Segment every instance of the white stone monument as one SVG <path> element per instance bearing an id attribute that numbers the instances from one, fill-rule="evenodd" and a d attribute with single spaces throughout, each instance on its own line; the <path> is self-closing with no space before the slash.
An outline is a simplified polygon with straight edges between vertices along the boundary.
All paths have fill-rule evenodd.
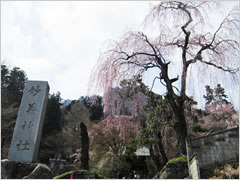
<path id="1" fill-rule="evenodd" d="M 47 81 L 27 81 L 25 87 L 22 99 L 18 113 L 17 121 L 16 122 L 12 139 L 8 155 L 8 159 L 10 160 L 26 162 L 35 162 L 37 159 L 38 153 L 41 137 L 44 120 L 48 98 L 49 87 Z"/>

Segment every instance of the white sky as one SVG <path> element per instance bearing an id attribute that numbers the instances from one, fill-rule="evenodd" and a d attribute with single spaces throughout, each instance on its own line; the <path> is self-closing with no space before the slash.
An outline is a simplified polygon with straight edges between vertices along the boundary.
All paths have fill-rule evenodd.
<path id="1" fill-rule="evenodd" d="M 122 34 L 128 30 L 139 30 L 140 25 L 147 13 L 149 7 L 148 2 L 128 2 L 88 1 L 90 2 L 78 1 L 69 2 L 63 1 L 52 1 L 42 2 L 20 1 L 13 2 L 9 1 L 3 1 L 1 9 L 1 60 L 11 67 L 15 66 L 19 67 L 27 73 L 29 80 L 44 80 L 49 82 L 51 93 L 59 91 L 64 99 L 77 99 L 81 96 L 87 94 L 87 89 L 90 73 L 97 60 L 104 42 L 111 39 L 118 39 Z"/>
<path id="2" fill-rule="evenodd" d="M 107 40 L 117 40 L 125 32 L 129 30 L 142 30 L 141 24 L 148 12 L 150 5 L 149 1 L 82 1 L 44 1 L 40 2 L 26 1 L 1 1 L 1 61 L 13 68 L 15 65 L 25 71 L 28 76 L 29 80 L 41 80 L 48 81 L 50 88 L 50 93 L 60 91 L 62 99 L 77 99 L 81 96 L 87 95 L 87 90 L 89 81 L 90 73 L 96 63 L 99 56 L 101 48 Z M 155 0 L 154 4 L 158 3 Z"/>

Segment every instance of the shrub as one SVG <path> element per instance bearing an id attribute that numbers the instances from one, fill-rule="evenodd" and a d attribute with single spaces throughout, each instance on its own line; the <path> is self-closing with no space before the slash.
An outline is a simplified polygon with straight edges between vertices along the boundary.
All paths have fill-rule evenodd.
<path id="1" fill-rule="evenodd" d="M 208 132 L 208 129 L 203 127 L 199 125 L 197 125 L 193 127 L 193 131 L 196 132 Z"/>

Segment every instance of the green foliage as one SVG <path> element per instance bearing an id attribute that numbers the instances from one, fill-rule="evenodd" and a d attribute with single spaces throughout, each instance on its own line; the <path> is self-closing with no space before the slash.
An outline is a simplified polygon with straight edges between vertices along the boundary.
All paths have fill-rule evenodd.
<path id="1" fill-rule="evenodd" d="M 84 98 L 82 97 L 84 105 L 86 106 L 90 113 L 90 120 L 92 121 L 99 120 L 103 117 L 103 113 L 102 98 L 101 96 L 90 96 L 92 97 L 87 96 Z M 90 99 L 93 98 L 93 102 L 90 102 Z"/>
<path id="2" fill-rule="evenodd" d="M 60 131 L 62 129 L 63 123 L 63 115 L 61 109 L 62 104 L 62 100 L 60 92 L 55 93 L 49 95 L 46 112 L 44 123 L 43 132 L 43 136 L 46 136 L 50 134 L 56 133 L 56 131 Z"/>
<path id="3" fill-rule="evenodd" d="M 127 162 L 125 161 L 127 160 L 124 159 L 120 160 L 119 165 L 119 169 L 117 169 L 117 172 L 120 172 L 122 175 L 127 174 L 127 176 L 130 172 L 130 170 L 132 166 Z"/>
<path id="4" fill-rule="evenodd" d="M 105 140 L 101 138 L 103 137 L 101 135 L 101 137 L 97 135 L 91 140 L 93 141 L 90 141 L 90 147 L 89 149 L 92 153 L 92 155 L 90 159 L 90 163 L 89 161 L 91 167 L 95 167 L 97 164 L 101 159 L 102 158 L 106 155 L 109 149 L 106 145 L 104 145 Z"/>
<path id="5" fill-rule="evenodd" d="M 1 96 L 2 106 L 7 107 L 13 104 L 16 104 L 18 107 L 20 104 L 23 93 L 23 92 L 25 85 L 26 80 L 27 82 L 27 77 L 24 71 L 17 67 L 15 67 L 11 70 L 8 69 L 6 65 L 1 65 L 1 92 L 2 92 Z"/>
<path id="6" fill-rule="evenodd" d="M 141 74 L 139 74 L 130 79 L 125 79 L 120 82 L 120 86 L 122 90 L 119 94 L 122 99 L 127 100 L 133 100 L 138 92 L 141 92 L 146 93 L 148 89 L 146 85 L 142 82 L 142 78 Z"/>
<path id="7" fill-rule="evenodd" d="M 109 164 L 106 164 L 106 166 L 100 170 L 101 173 L 110 178 L 119 178 L 120 173 L 122 175 L 129 175 L 130 173 L 130 172 L 132 166 L 124 159 L 126 158 L 118 159 L 114 157 L 113 158 Z"/>
<path id="8" fill-rule="evenodd" d="M 103 179 L 110 179 L 108 178 L 99 172 L 98 171 L 97 169 L 93 168 L 91 170 L 90 168 L 90 173 L 95 174 L 99 177 Z"/>
<path id="9" fill-rule="evenodd" d="M 218 101 L 227 102 L 226 98 L 227 99 L 228 98 L 226 94 L 225 93 L 225 89 L 220 86 L 222 85 L 218 84 L 217 83 L 217 88 L 213 89 L 215 90 L 215 99 Z"/>
<path id="10" fill-rule="evenodd" d="M 97 151 L 97 153 L 93 153 L 95 154 L 91 156 L 90 160 L 89 164 L 90 162 L 90 166 L 94 166 L 97 165 L 98 162 L 106 155 L 107 151 L 108 150 L 103 150 L 102 148 L 98 147 L 97 148 L 95 151 Z M 92 147 L 91 145 L 90 147 Z"/>
<path id="11" fill-rule="evenodd" d="M 11 70 L 5 65 L 1 65 L 1 149 L 2 157 L 7 157 L 8 150 L 13 132 L 17 116 L 18 109 L 20 104 L 23 93 L 23 92 L 25 85 L 26 80 L 27 82 L 27 77 L 24 71 L 17 67 L 15 67 Z"/>
<path id="12" fill-rule="evenodd" d="M 23 93 L 24 87 L 25 87 L 25 83 L 27 79 L 24 71 L 23 71 L 19 68 L 18 67 L 14 67 L 12 71 L 10 72 L 9 81 L 8 89 L 11 96 L 9 97 L 11 102 L 18 102 L 16 103 L 20 104 Z"/>
<path id="13" fill-rule="evenodd" d="M 162 167 L 163 163 L 167 161 L 167 157 L 162 142 L 162 133 L 166 126 L 172 126 L 174 123 L 174 117 L 170 107 L 167 99 L 163 99 L 163 97 L 154 93 L 150 91 L 148 93 L 147 91 L 148 99 L 148 103 L 144 106 L 145 114 L 143 118 L 144 124 L 143 122 L 143 127 L 140 133 L 139 140 L 140 145 L 143 145 L 149 147 L 150 151 L 151 157 L 156 165 L 157 169 L 159 169 Z"/>
<path id="14" fill-rule="evenodd" d="M 206 90 L 206 94 L 208 95 L 204 96 L 206 95 L 202 96 L 205 98 L 206 102 L 206 104 L 209 104 L 215 100 L 213 93 L 214 92 L 213 89 L 211 89 L 209 85 L 207 85 L 205 86 Z"/>
<path id="15" fill-rule="evenodd" d="M 125 155 L 130 156 L 134 155 L 135 151 L 136 153 L 138 143 L 136 139 L 137 138 L 132 138 L 127 144 L 126 146 Z"/>
<path id="16" fill-rule="evenodd" d="M 225 89 L 221 87 L 220 83 L 219 85 L 218 83 L 216 88 L 214 88 L 214 90 L 209 87 L 211 86 L 207 85 L 205 86 L 206 90 L 206 95 L 207 93 L 206 97 L 204 94 L 203 98 L 204 97 L 206 101 L 206 105 L 209 104 L 213 104 L 213 103 L 218 101 L 223 102 L 230 103 L 227 100 L 228 97 L 227 96 L 225 93 Z"/>
<path id="17" fill-rule="evenodd" d="M 187 97 L 187 99 L 184 104 L 186 109 L 191 111 L 191 109 L 193 105 L 197 105 L 197 104 L 196 100 L 195 102 L 192 96 L 191 97 Z"/>
<path id="18" fill-rule="evenodd" d="M 150 146 L 151 144 L 155 144 L 159 142 L 160 141 L 159 138 L 156 138 L 153 133 L 153 126 L 150 125 L 149 127 L 142 128 L 140 133 L 139 140 L 140 145 L 143 145 Z"/>
<path id="19" fill-rule="evenodd" d="M 7 87 L 9 83 L 9 70 L 6 65 L 1 65 L 1 88 L 4 89 L 2 88 L 7 88 Z"/>
<path id="20" fill-rule="evenodd" d="M 138 145 L 143 146 L 151 147 L 156 146 L 152 148 L 160 152 L 151 151 L 156 154 L 159 159 L 158 161 L 160 162 L 161 156 L 159 158 L 159 154 L 161 154 L 165 162 L 167 160 L 163 147 L 161 134 L 164 128 L 168 125 L 172 126 L 174 117 L 171 112 L 171 109 L 169 105 L 167 100 L 160 95 L 156 94 L 149 90 L 149 89 L 142 81 L 141 74 L 131 79 L 121 81 L 120 85 L 123 90 L 120 94 L 121 98 L 128 100 L 134 97 L 139 92 L 143 93 L 147 98 L 147 103 L 144 107 L 144 116 L 139 117 L 141 124 L 142 128 L 138 140 Z"/>
<path id="21" fill-rule="evenodd" d="M 185 156 L 181 156 L 183 157 L 177 157 L 169 160 L 161 170 L 162 171 L 160 171 L 152 178 L 155 179 L 159 179 L 161 174 L 162 174 L 162 172 L 166 169 L 169 164 L 183 163 L 186 164 L 187 162 L 187 157 Z"/>
<path id="22" fill-rule="evenodd" d="M 174 118 L 172 114 L 172 112 L 167 100 L 162 98 L 162 96 L 155 94 L 152 92 L 150 92 L 148 97 L 148 102 L 145 108 L 146 113 L 145 124 L 147 128 L 150 132 L 149 133 L 153 135 L 157 133 L 162 131 L 166 125 L 171 126 L 173 123 Z"/>
<path id="23" fill-rule="evenodd" d="M 169 160 L 166 165 L 171 164 L 173 164 L 181 162 L 187 162 L 187 157 L 185 156 L 180 156 L 182 157 L 177 157 Z"/>
<path id="24" fill-rule="evenodd" d="M 201 126 L 201 125 L 197 125 L 193 127 L 193 131 L 196 132 L 208 132 L 208 129 Z"/>
<path id="25" fill-rule="evenodd" d="M 39 153 L 39 160 L 43 163 L 48 163 L 49 159 L 49 157 L 55 158 L 58 154 L 60 154 L 64 156 L 69 154 L 71 152 L 67 152 L 67 146 L 69 146 L 67 138 L 67 136 L 64 136 L 62 132 L 63 124 L 63 114 L 61 108 L 62 104 L 62 100 L 60 92 L 56 92 L 58 93 L 49 94 L 44 123 L 43 128 L 42 136 Z"/>
<path id="26" fill-rule="evenodd" d="M 146 162 L 147 167 L 148 171 L 148 174 L 149 178 L 155 177 L 153 176 L 155 175 L 157 170 L 156 166 L 154 162 L 151 158 L 146 158 L 145 162 Z"/>
<path id="27" fill-rule="evenodd" d="M 90 116 L 90 120 L 92 121 L 96 120 L 100 120 L 103 116 L 103 107 L 100 105 L 92 105 L 89 110 L 91 115 Z"/>
<path id="28" fill-rule="evenodd" d="M 187 156 L 180 156 L 182 157 L 177 157 L 169 160 L 164 166 L 160 172 L 160 173 L 157 174 L 161 174 L 169 164 L 184 163 L 188 162 L 187 161 Z"/>
<path id="29" fill-rule="evenodd" d="M 105 151 L 105 153 L 100 156 L 98 156 L 99 158 L 100 159 L 96 161 L 96 157 L 95 155 L 90 157 L 92 158 L 90 160 L 91 169 L 97 169 L 96 171 L 101 174 L 105 177 L 113 178 L 117 178 L 117 173 L 120 169 L 120 166 L 122 165 L 125 166 L 122 164 L 120 165 L 120 161 L 110 153 Z M 95 153 L 98 154 L 98 152 Z M 94 158 L 95 160 L 93 160 Z M 93 163 L 94 162 L 96 163 Z"/>
<path id="30" fill-rule="evenodd" d="M 65 176 L 73 173 L 75 171 L 69 171 L 67 172 L 66 172 L 62 174 L 56 176 L 52 179 L 59 179 Z"/>
<path id="31" fill-rule="evenodd" d="M 76 174 L 81 173 L 79 174 L 86 173 L 93 174 L 97 174 L 97 176 L 99 176 L 101 178 L 105 178 L 105 177 L 98 173 L 90 171 L 83 169 L 78 169 L 80 170 L 69 171 L 59 175 L 56 176 L 52 179 L 60 179 L 64 177 L 65 176 L 73 174 Z M 66 179 L 65 177 L 64 179 Z"/>

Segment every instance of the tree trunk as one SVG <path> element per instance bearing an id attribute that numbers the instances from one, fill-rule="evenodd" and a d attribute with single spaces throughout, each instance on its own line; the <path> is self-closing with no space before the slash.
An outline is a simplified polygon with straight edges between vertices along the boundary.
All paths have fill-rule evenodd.
<path id="1" fill-rule="evenodd" d="M 175 131 L 177 136 L 177 146 L 180 154 L 178 155 L 186 155 L 186 150 L 185 139 L 187 136 L 187 126 L 185 117 L 184 113 L 184 109 L 183 104 L 181 104 L 182 107 L 177 108 L 179 109 L 173 109 L 174 115 L 175 113 L 176 122 L 174 126 Z"/>
<path id="2" fill-rule="evenodd" d="M 89 166 L 88 162 L 89 158 L 89 140 L 87 128 L 83 123 L 80 124 L 81 132 L 81 141 L 82 145 L 81 152 L 81 168 L 84 169 L 89 170 Z"/>
<path id="3" fill-rule="evenodd" d="M 163 160 L 163 164 L 166 164 L 168 160 L 168 159 L 164 150 L 162 143 L 162 136 L 160 132 L 159 131 L 157 135 L 160 141 L 158 142 L 158 146 Z"/>
<path id="4" fill-rule="evenodd" d="M 157 171 L 160 171 L 163 165 L 161 163 L 158 156 L 155 155 L 153 151 L 153 145 L 151 145 L 149 149 L 150 153 L 150 155 L 155 164 L 157 168 Z"/>
<path id="5" fill-rule="evenodd" d="M 176 133 L 177 137 L 177 147 L 179 151 L 178 154 L 181 155 L 186 155 L 186 152 L 185 139 L 187 136 L 187 126 L 184 111 L 184 98 L 178 96 L 174 94 L 167 94 L 167 98 L 169 101 L 171 107 L 175 116 L 175 120 L 174 129 Z"/>

